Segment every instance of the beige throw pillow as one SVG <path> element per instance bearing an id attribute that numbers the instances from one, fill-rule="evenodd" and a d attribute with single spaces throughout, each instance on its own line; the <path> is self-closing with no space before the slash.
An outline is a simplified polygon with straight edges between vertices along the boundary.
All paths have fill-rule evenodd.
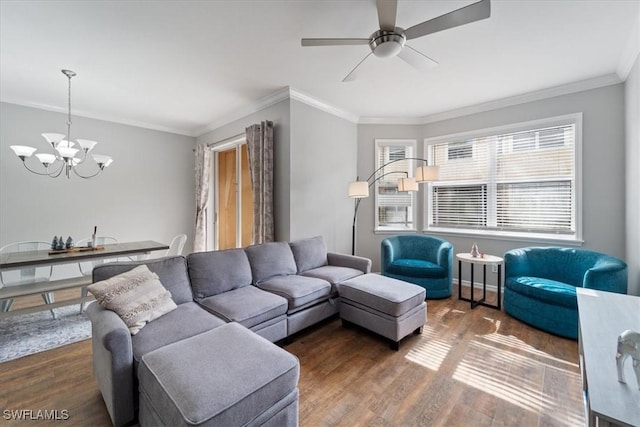
<path id="1" fill-rule="evenodd" d="M 149 322 L 171 311 L 177 307 L 171 296 L 170 292 L 162 285 L 157 275 L 149 270 L 146 265 L 140 265 L 129 271 L 99 282 L 94 283 L 88 286 L 88 290 L 93 294 L 100 305 L 117 313 L 128 327 L 132 336 L 136 334 Z"/>

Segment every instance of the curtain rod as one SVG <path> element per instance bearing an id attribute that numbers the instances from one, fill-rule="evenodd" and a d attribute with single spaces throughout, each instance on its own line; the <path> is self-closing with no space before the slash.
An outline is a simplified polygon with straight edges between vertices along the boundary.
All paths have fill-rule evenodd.
<path id="1" fill-rule="evenodd" d="M 244 132 L 224 139 L 219 141 L 217 141 L 210 143 L 204 144 L 207 148 L 211 148 L 217 145 L 223 144 L 234 140 L 246 135 L 246 133 Z M 193 149 L 191 150 L 194 152 L 197 150 Z"/>
<path id="2" fill-rule="evenodd" d="M 207 147 L 210 148 L 214 146 L 226 143 L 240 138 L 241 137 L 246 136 L 246 132 L 243 132 L 238 134 L 224 139 L 219 141 L 214 142 L 207 144 Z"/>

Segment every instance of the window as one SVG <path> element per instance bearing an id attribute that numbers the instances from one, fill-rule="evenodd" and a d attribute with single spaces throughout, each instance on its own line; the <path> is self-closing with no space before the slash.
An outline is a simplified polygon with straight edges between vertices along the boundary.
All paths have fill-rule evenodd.
<path id="1" fill-rule="evenodd" d="M 463 142 L 459 142 L 447 144 L 447 159 L 450 161 L 460 159 L 465 159 L 473 157 L 473 145 L 472 141 L 467 141 Z"/>
<path id="2" fill-rule="evenodd" d="M 375 227 L 377 231 L 415 230 L 415 192 L 399 192 L 397 186 L 399 177 L 413 176 L 414 162 L 411 158 L 415 157 L 416 145 L 416 140 L 376 140 L 376 161 L 375 166 L 376 170 L 384 165 L 387 165 L 375 174 L 378 179 L 375 183 L 375 204 L 376 212 Z"/>
<path id="3" fill-rule="evenodd" d="M 534 131 L 522 132 L 516 133 L 512 135 L 512 151 L 526 151 L 540 149 L 563 147 L 565 139 L 565 129 L 562 127 L 551 127 L 553 128 L 541 129 Z"/>
<path id="4" fill-rule="evenodd" d="M 580 240 L 579 213 L 579 167 L 581 124 L 581 114 L 560 117 L 425 140 L 425 148 L 431 163 L 440 166 L 440 180 L 428 186 L 426 229 L 430 231 L 481 233 L 486 235 L 573 240 Z M 462 146 L 469 147 L 462 156 Z"/>

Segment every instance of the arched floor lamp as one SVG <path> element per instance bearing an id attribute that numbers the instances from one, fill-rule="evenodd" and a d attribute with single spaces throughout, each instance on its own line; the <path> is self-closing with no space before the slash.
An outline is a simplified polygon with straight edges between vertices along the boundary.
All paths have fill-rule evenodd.
<path id="1" fill-rule="evenodd" d="M 439 178 L 439 166 L 429 165 L 426 159 L 411 157 L 401 159 L 393 160 L 383 165 L 374 171 L 366 180 L 362 181 L 357 179 L 349 184 L 348 193 L 349 197 L 355 199 L 355 204 L 352 228 L 352 255 L 355 255 L 356 224 L 357 214 L 361 199 L 369 197 L 369 188 L 383 177 L 392 174 L 403 174 L 408 175 L 398 179 L 398 191 L 405 192 L 414 191 L 418 191 L 419 187 L 418 184 L 421 183 L 437 181 Z M 424 161 L 427 165 L 418 166 L 415 171 L 414 177 L 409 177 L 407 172 L 398 171 L 384 172 L 384 168 L 394 163 L 408 160 Z"/>

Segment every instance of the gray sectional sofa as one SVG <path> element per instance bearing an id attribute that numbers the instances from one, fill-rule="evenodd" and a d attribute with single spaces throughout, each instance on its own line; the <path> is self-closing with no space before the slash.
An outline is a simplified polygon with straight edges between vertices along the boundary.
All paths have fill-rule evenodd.
<path id="1" fill-rule="evenodd" d="M 232 323 L 239 324 L 272 343 L 280 341 L 303 329 L 339 312 L 338 287 L 342 282 L 370 272 L 371 260 L 359 257 L 328 252 L 321 236 L 289 243 L 283 242 L 266 243 L 241 249 L 194 253 L 186 257 L 178 256 L 145 261 L 103 264 L 93 270 L 93 282 L 104 280 L 143 264 L 158 276 L 163 286 L 170 291 L 177 308 L 149 323 L 134 336 L 117 314 L 93 302 L 86 311 L 92 323 L 92 340 L 94 373 L 113 423 L 117 426 L 129 424 L 137 419 L 139 400 L 144 400 L 142 407 L 149 408 L 150 396 L 163 395 L 157 384 L 147 378 L 150 385 L 140 386 L 140 396 L 145 388 L 155 390 L 139 398 L 139 386 L 141 362 L 146 379 L 153 363 L 162 366 L 170 352 L 181 354 L 190 345 L 197 349 L 203 347 L 192 343 L 197 335 L 199 340 L 206 340 L 204 334 Z M 293 404 L 276 403 L 262 415 L 275 411 L 279 404 L 285 408 L 269 419 L 283 421 L 292 410 Z M 160 408 L 147 411 L 152 424 L 157 424 Z M 297 390 L 287 390 L 287 400 L 294 396 L 297 410 Z M 289 383 L 294 374 L 289 372 Z M 177 378 L 164 379 L 165 383 Z"/>

